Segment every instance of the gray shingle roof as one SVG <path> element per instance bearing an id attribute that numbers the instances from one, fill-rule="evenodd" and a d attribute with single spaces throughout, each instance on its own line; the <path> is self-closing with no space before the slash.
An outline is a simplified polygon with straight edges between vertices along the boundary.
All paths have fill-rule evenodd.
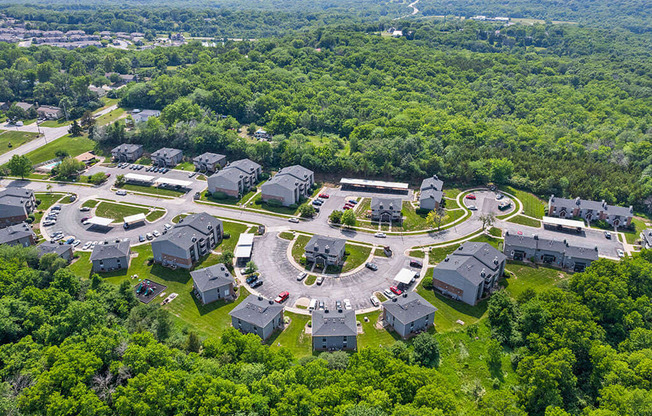
<path id="1" fill-rule="evenodd" d="M 112 149 L 112 152 L 124 153 L 128 153 L 136 151 L 142 148 L 143 146 L 139 144 L 132 144 L 124 143 Z"/>
<path id="2" fill-rule="evenodd" d="M 68 244 L 60 244 L 57 242 L 53 242 L 47 241 L 37 246 L 40 256 L 49 253 L 55 253 L 59 256 L 61 256 L 69 251 L 72 256 L 72 246 Z"/>
<path id="3" fill-rule="evenodd" d="M 434 312 L 438 310 L 418 294 L 416 292 L 408 291 L 399 296 L 382 303 L 383 308 L 403 324 L 408 324 Z"/>
<path id="4" fill-rule="evenodd" d="M 346 241 L 342 239 L 333 238 L 316 235 L 313 235 L 306 246 L 306 250 L 313 252 L 322 254 L 326 253 L 326 249 L 328 249 L 328 253 L 338 253 L 345 248 Z"/>
<path id="5" fill-rule="evenodd" d="M 532 249 L 537 249 L 537 240 L 533 235 L 529 236 L 525 235 L 519 235 L 507 232 L 506 231 L 504 239 L 504 246 L 514 246 Z"/>
<path id="6" fill-rule="evenodd" d="M 97 244 L 94 248 L 92 252 L 90 257 L 90 261 L 111 259 L 116 258 L 128 257 L 130 252 L 130 241 L 126 239 L 119 242 L 109 242 L 106 244 Z"/>
<path id="7" fill-rule="evenodd" d="M 597 246 L 590 247 L 586 246 L 573 245 L 567 244 L 564 254 L 565 256 L 576 259 L 583 259 L 595 261 L 599 258 Z"/>
<path id="8" fill-rule="evenodd" d="M 440 203 L 443 197 L 443 192 L 441 191 L 430 188 L 425 189 L 421 190 L 420 195 L 420 200 L 425 200 L 429 198 L 433 198 L 436 202 Z"/>
<path id="9" fill-rule="evenodd" d="M 227 158 L 226 157 L 225 155 L 208 152 L 206 152 L 201 155 L 197 156 L 193 159 L 193 161 L 213 164 L 214 163 L 219 163 Z"/>
<path id="10" fill-rule="evenodd" d="M 254 162 L 249 159 L 245 158 L 245 159 L 238 160 L 230 163 L 229 165 L 225 166 L 224 170 L 232 169 L 236 169 L 244 173 L 249 174 L 253 174 L 257 170 L 261 168 L 261 166 Z"/>
<path id="11" fill-rule="evenodd" d="M 646 229 L 641 233 L 644 241 L 644 245 L 646 243 L 651 246 L 652 246 L 652 229 Z"/>
<path id="12" fill-rule="evenodd" d="M 28 224 L 23 222 L 23 223 L 10 226 L 0 229 L 0 244 L 9 244 L 14 242 L 25 237 L 34 236 L 35 238 L 35 235 L 31 228 Z"/>
<path id="13" fill-rule="evenodd" d="M 177 246 L 185 248 L 192 246 L 194 243 L 193 239 L 198 239 L 205 238 L 211 234 L 211 230 L 215 228 L 222 227 L 222 221 L 204 212 L 200 213 L 192 214 L 182 219 L 166 234 L 158 238 L 157 241 L 167 241 Z"/>
<path id="14" fill-rule="evenodd" d="M 195 270 L 190 273 L 196 288 L 203 292 L 213 289 L 219 288 L 224 286 L 235 283 L 234 278 L 224 264 L 222 263 L 202 269 Z"/>
<path id="15" fill-rule="evenodd" d="M 246 299 L 236 306 L 229 314 L 231 316 L 259 327 L 263 328 L 273 321 L 284 308 L 283 306 L 272 301 L 253 295 L 249 295 Z"/>
<path id="16" fill-rule="evenodd" d="M 265 189 L 275 185 L 291 190 L 295 189 L 299 186 L 299 182 L 295 176 L 289 175 L 281 175 L 277 174 L 261 186 L 261 190 L 265 190 Z"/>
<path id="17" fill-rule="evenodd" d="M 239 169 L 228 169 L 228 165 L 225 168 L 215 173 L 208 178 L 210 179 L 229 182 L 236 184 L 243 179 L 245 174 Z"/>
<path id="18" fill-rule="evenodd" d="M 288 175 L 293 176 L 293 177 L 302 181 L 307 180 L 313 173 L 312 171 L 302 166 L 298 165 L 295 165 L 283 168 L 275 175 L 277 176 Z"/>
<path id="19" fill-rule="evenodd" d="M 423 180 L 420 189 L 422 192 L 426 189 L 433 189 L 437 190 L 442 191 L 443 187 L 443 181 L 439 180 L 437 176 L 433 174 L 433 177 L 427 178 Z"/>
<path id="20" fill-rule="evenodd" d="M 158 150 L 151 154 L 152 157 L 174 157 L 177 155 L 182 153 L 182 151 L 178 149 L 170 148 L 162 148 Z"/>
<path id="21" fill-rule="evenodd" d="M 355 314 L 354 310 L 333 311 L 323 310 L 315 310 L 312 314 L 312 334 L 314 337 L 343 336 L 357 336 L 357 327 Z"/>
<path id="22" fill-rule="evenodd" d="M 460 256 L 471 256 L 475 258 L 490 269 L 493 270 L 497 270 L 502 262 L 506 260 L 506 256 L 502 253 L 487 243 L 470 242 L 466 242 L 460 246 L 451 256 L 459 255 Z"/>
<path id="23" fill-rule="evenodd" d="M 463 278 L 476 285 L 484 281 L 484 277 L 482 274 L 487 272 L 487 268 L 484 264 L 474 257 L 472 256 L 450 255 L 435 267 L 435 271 L 440 270 L 451 270 L 456 272 Z"/>
<path id="24" fill-rule="evenodd" d="M 30 199 L 34 197 L 34 193 L 32 190 L 20 187 L 9 187 L 0 191 L 0 200 L 5 197 L 9 197 L 9 196 L 13 197 Z"/>
<path id="25" fill-rule="evenodd" d="M 600 201 L 585 200 L 578 197 L 574 199 L 560 198 L 552 195 L 550 199 L 550 203 L 559 209 L 566 208 L 567 211 L 571 211 L 577 208 L 591 210 L 598 212 L 603 211 L 608 215 L 617 215 L 625 217 L 632 216 L 633 214 L 633 207 L 625 207 L 607 204 L 604 200 Z"/>
<path id="26" fill-rule="evenodd" d="M 400 211 L 402 208 L 402 199 L 398 197 L 373 197 L 371 201 L 370 208 L 373 210 L 381 209 L 384 210 L 389 210 L 391 206 L 393 211 Z"/>

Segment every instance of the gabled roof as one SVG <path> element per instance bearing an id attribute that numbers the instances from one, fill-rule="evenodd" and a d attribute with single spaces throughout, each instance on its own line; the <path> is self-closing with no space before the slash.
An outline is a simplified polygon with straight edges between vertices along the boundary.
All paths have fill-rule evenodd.
<path id="1" fill-rule="evenodd" d="M 179 154 L 182 154 L 182 151 L 180 149 L 170 148 L 162 148 L 158 150 L 151 154 L 152 157 L 163 157 L 161 158 L 170 157 L 174 157 Z M 148 110 L 143 110 L 146 111 Z"/>
<path id="2" fill-rule="evenodd" d="M 443 281 L 446 277 L 437 273 L 444 270 L 455 271 L 460 276 L 474 285 L 478 285 L 484 281 L 486 275 L 489 271 L 485 265 L 473 256 L 467 256 L 449 255 L 434 268 L 434 276 L 438 279 Z M 458 286 L 455 281 L 444 281 L 446 283 Z"/>
<path id="3" fill-rule="evenodd" d="M 100 260 L 104 260 L 116 258 L 128 257 L 130 253 L 130 242 L 127 238 L 118 242 L 110 242 L 102 244 L 97 244 L 94 248 L 92 252 L 90 257 L 90 261 Z"/>
<path id="4" fill-rule="evenodd" d="M 292 191 L 298 187 L 300 183 L 296 177 L 289 175 L 281 175 L 277 174 L 261 186 L 261 191 L 265 192 L 273 187 L 277 186 L 288 189 Z"/>
<path id="5" fill-rule="evenodd" d="M 644 243 L 646 243 L 651 246 L 652 246 L 652 229 L 645 229 L 641 234 L 644 241 Z"/>
<path id="6" fill-rule="evenodd" d="M 35 238 L 35 234 L 27 223 L 23 222 L 23 223 L 10 226 L 0 229 L 0 244 L 9 244 L 23 238 L 32 236 Z"/>
<path id="7" fill-rule="evenodd" d="M 475 258 L 490 269 L 493 270 L 497 270 L 502 262 L 506 260 L 506 256 L 502 253 L 487 243 L 470 242 L 466 242 L 459 247 L 450 256 L 471 256 Z"/>
<path id="8" fill-rule="evenodd" d="M 155 241 L 159 242 L 166 241 L 184 249 L 193 245 L 198 239 L 205 238 L 211 234 L 213 229 L 222 226 L 222 221 L 206 213 L 192 214 L 184 218 L 164 235 L 160 237 Z"/>
<path id="9" fill-rule="evenodd" d="M 372 197 L 370 208 L 373 210 L 386 210 L 401 211 L 402 207 L 402 199 L 399 197 Z"/>
<path id="10" fill-rule="evenodd" d="M 254 325 L 258 327 L 263 328 L 271 322 L 284 310 L 283 306 L 273 301 L 253 295 L 249 295 L 246 299 L 236 306 L 229 314 L 231 316 Z"/>
<path id="11" fill-rule="evenodd" d="M 201 155 L 197 156 L 192 160 L 196 162 L 211 163 L 220 163 L 221 161 L 227 159 L 225 155 L 208 152 L 206 152 Z"/>
<path id="12" fill-rule="evenodd" d="M 577 259 L 583 259 L 595 261 L 599 258 L 598 250 L 597 246 L 589 247 L 591 246 L 585 246 L 573 245 L 567 244 L 567 246 L 564 253 L 566 257 Z"/>
<path id="13" fill-rule="evenodd" d="M 514 246 L 532 249 L 536 250 L 537 246 L 537 238 L 533 235 L 519 235 L 507 232 L 506 231 L 504 238 L 504 243 L 505 247 L 510 246 Z"/>
<path id="14" fill-rule="evenodd" d="M 423 180 L 420 189 L 422 193 L 425 189 L 432 189 L 440 191 L 442 191 L 443 187 L 443 181 L 439 180 L 437 176 L 433 174 L 433 177 L 427 178 Z"/>
<path id="15" fill-rule="evenodd" d="M 237 169 L 228 169 L 227 170 L 228 166 L 221 170 L 220 170 L 209 177 L 209 180 L 215 181 L 214 180 L 230 182 L 230 183 L 237 184 L 244 179 L 245 175 L 241 170 Z"/>
<path id="16" fill-rule="evenodd" d="M 440 203 L 443 198 L 443 193 L 442 191 L 431 188 L 427 188 L 420 191 L 420 201 L 423 201 L 429 199 L 434 199 L 436 202 Z"/>
<path id="17" fill-rule="evenodd" d="M 236 169 L 248 175 L 252 174 L 262 167 L 249 159 L 246 158 L 232 162 L 222 170 Z"/>
<path id="18" fill-rule="evenodd" d="M 315 337 L 342 336 L 357 336 L 357 327 L 355 314 L 354 310 L 331 311 L 325 310 L 315 310 L 312 314 L 312 336 Z"/>
<path id="19" fill-rule="evenodd" d="M 224 264 L 222 263 L 216 265 L 193 271 L 190 273 L 196 288 L 203 292 L 235 283 L 234 278 Z"/>
<path id="20" fill-rule="evenodd" d="M 382 303 L 383 308 L 403 324 L 408 324 L 435 312 L 438 309 L 432 305 L 417 293 L 410 291 L 406 291 L 400 296 Z"/>
<path id="21" fill-rule="evenodd" d="M 314 235 L 309 241 L 306 245 L 306 251 L 314 252 L 319 254 L 334 253 L 339 253 L 345 249 L 346 241 L 343 239 L 333 238 L 316 235 Z"/>
<path id="22" fill-rule="evenodd" d="M 608 215 L 616 215 L 626 217 L 633 216 L 633 206 L 625 207 L 607 204 L 604 200 L 600 201 L 585 200 L 578 197 L 574 199 L 560 198 L 553 195 L 550 198 L 549 203 L 554 206 L 559 208 L 560 210 L 565 208 L 567 211 L 571 211 L 577 208 L 587 210 L 592 210 L 598 212 L 604 211 Z"/>
<path id="23" fill-rule="evenodd" d="M 34 193 L 32 190 L 20 187 L 9 187 L 0 191 L 0 200 L 7 196 L 11 196 L 21 198 L 25 198 L 30 199 L 34 197 Z"/>
<path id="24" fill-rule="evenodd" d="M 40 256 L 49 253 L 54 253 L 61 257 L 64 254 L 69 251 L 72 256 L 72 246 L 68 244 L 61 244 L 57 242 L 53 242 L 47 241 L 37 246 L 38 251 Z"/>
<path id="25" fill-rule="evenodd" d="M 313 171 L 310 170 L 302 166 L 298 165 L 293 165 L 288 167 L 282 168 L 276 175 L 276 177 L 285 175 L 289 175 L 301 181 L 307 180 L 313 175 Z"/>
<path id="26" fill-rule="evenodd" d="M 139 144 L 132 144 L 124 143 L 112 149 L 112 154 L 113 152 L 122 153 L 127 153 L 137 151 L 143 148 L 143 146 Z"/>

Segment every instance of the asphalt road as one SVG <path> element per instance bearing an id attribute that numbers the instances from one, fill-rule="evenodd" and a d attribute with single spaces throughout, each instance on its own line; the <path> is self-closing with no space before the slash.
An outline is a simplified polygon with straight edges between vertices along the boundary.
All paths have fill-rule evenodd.
<path id="1" fill-rule="evenodd" d="M 62 137 L 68 133 L 68 126 L 58 127 L 37 127 L 35 123 L 29 124 L 31 125 L 18 127 L 8 124 L 4 124 L 0 129 L 10 131 L 20 131 L 38 133 L 39 128 L 43 136 L 35 139 L 27 143 L 1 155 L 0 156 L 0 166 L 6 163 L 15 155 L 24 155 Z"/>

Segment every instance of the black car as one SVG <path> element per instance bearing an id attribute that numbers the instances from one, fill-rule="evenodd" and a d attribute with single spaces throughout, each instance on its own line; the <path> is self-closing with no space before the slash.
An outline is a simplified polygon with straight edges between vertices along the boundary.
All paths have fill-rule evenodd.
<path id="1" fill-rule="evenodd" d="M 423 266 L 422 262 L 414 259 L 411 259 L 410 262 L 410 266 L 416 268 L 422 268 Z"/>
<path id="2" fill-rule="evenodd" d="M 373 271 L 377 271 L 378 270 L 378 266 L 375 263 L 369 262 L 364 265 L 369 269 Z"/>
<path id="3" fill-rule="evenodd" d="M 246 283 L 250 285 L 257 280 L 258 280 L 258 276 L 257 274 L 253 274 L 246 278 Z"/>
<path id="4" fill-rule="evenodd" d="M 250 285 L 252 289 L 253 288 L 256 288 L 262 285 L 263 283 L 263 281 L 261 280 L 257 280 Z"/>

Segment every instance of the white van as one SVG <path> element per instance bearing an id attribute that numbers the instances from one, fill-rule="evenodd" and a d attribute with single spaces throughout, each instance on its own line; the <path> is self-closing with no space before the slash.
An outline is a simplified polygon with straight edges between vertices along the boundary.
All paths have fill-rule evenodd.
<path id="1" fill-rule="evenodd" d="M 318 300 L 316 299 L 312 299 L 309 306 L 309 311 L 313 311 L 317 308 Z"/>

